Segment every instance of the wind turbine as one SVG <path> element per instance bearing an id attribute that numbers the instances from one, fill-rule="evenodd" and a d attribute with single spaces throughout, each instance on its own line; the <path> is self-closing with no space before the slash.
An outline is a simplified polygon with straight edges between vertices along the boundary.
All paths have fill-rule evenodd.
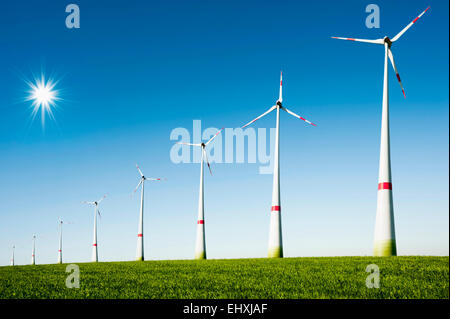
<path id="1" fill-rule="evenodd" d="M 264 116 L 275 110 L 277 111 L 276 124 L 276 132 L 275 147 L 274 164 L 273 185 L 272 202 L 270 222 L 269 239 L 268 257 L 271 258 L 283 257 L 282 235 L 281 218 L 280 189 L 280 184 L 279 153 L 279 133 L 280 111 L 281 110 L 285 111 L 291 115 L 304 121 L 309 124 L 316 126 L 316 125 L 302 117 L 289 110 L 282 105 L 282 73 L 281 71 L 280 80 L 280 84 L 279 99 L 275 102 L 277 103 L 264 113 L 243 126 L 243 128 L 253 123 Z"/>
<path id="2" fill-rule="evenodd" d="M 144 201 L 144 184 L 146 180 L 155 181 L 159 181 L 162 179 L 158 178 L 148 178 L 144 176 L 141 170 L 137 164 L 136 165 L 138 171 L 141 176 L 141 177 L 139 182 L 137 186 L 134 191 L 135 193 L 142 184 L 141 193 L 140 218 L 139 219 L 138 234 L 137 245 L 136 258 L 139 262 L 144 260 L 144 252 L 143 229 L 143 223 Z"/>
<path id="3" fill-rule="evenodd" d="M 98 256 L 97 237 L 97 214 L 101 217 L 100 211 L 98 209 L 99 204 L 103 201 L 106 196 L 105 194 L 100 200 L 92 202 L 85 202 L 87 201 L 81 202 L 86 204 L 93 205 L 94 207 L 94 222 L 93 241 L 92 254 L 91 261 L 94 262 L 98 262 Z"/>
<path id="4" fill-rule="evenodd" d="M 13 245 L 12 248 L 12 254 L 11 261 L 10 265 L 13 266 L 15 265 L 14 256 L 15 245 Z"/>
<path id="5" fill-rule="evenodd" d="M 391 62 L 404 96 L 406 98 L 405 92 L 397 69 L 394 60 L 391 48 L 392 44 L 398 40 L 429 8 L 424 11 L 411 22 L 407 26 L 391 39 L 386 36 L 381 39 L 372 40 L 348 38 L 336 37 L 331 37 L 337 39 L 346 40 L 384 45 L 385 50 L 384 63 L 384 74 L 383 91 L 382 114 L 380 152 L 377 203 L 374 243 L 374 256 L 397 256 L 395 233 L 394 216 L 393 206 L 392 183 L 390 161 L 390 146 L 389 123 L 388 75 L 388 57 Z"/>
<path id="6" fill-rule="evenodd" d="M 58 258 L 58 263 L 61 264 L 62 262 L 62 228 L 63 224 L 74 224 L 71 222 L 62 222 L 64 221 L 60 218 L 58 219 L 59 231 L 59 241 Z"/>
<path id="7" fill-rule="evenodd" d="M 204 161 L 206 161 L 211 175 L 212 173 L 206 152 L 205 147 L 224 129 L 222 128 L 212 137 L 205 143 L 193 144 L 189 143 L 179 142 L 177 144 L 192 146 L 201 147 L 202 151 L 201 164 L 199 197 L 198 210 L 197 229 L 197 233 L 195 251 L 195 259 L 206 259 L 205 227 L 204 210 Z"/>
<path id="8" fill-rule="evenodd" d="M 35 265 L 35 245 L 36 235 L 33 235 L 33 243 L 31 263 L 33 265 Z"/>

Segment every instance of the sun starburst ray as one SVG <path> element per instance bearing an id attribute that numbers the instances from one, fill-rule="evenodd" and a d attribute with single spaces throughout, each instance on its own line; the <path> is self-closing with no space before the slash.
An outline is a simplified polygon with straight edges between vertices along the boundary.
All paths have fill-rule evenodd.
<path id="1" fill-rule="evenodd" d="M 45 127 L 45 118 L 47 114 L 54 121 L 54 116 L 52 108 L 56 108 L 56 102 L 62 100 L 59 95 L 59 91 L 54 88 L 58 82 L 50 78 L 46 79 L 43 73 L 40 78 L 35 78 L 33 82 L 27 80 L 26 82 L 29 87 L 28 96 L 24 99 L 27 101 L 32 101 L 31 105 L 32 109 L 32 114 L 33 121 L 40 110 L 42 126 Z"/>

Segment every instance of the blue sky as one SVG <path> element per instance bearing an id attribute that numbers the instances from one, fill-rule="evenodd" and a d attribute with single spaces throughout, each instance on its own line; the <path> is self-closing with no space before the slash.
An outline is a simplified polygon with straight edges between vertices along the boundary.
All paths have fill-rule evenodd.
<path id="1" fill-rule="evenodd" d="M 170 140 L 170 131 L 182 126 L 192 132 L 193 120 L 201 120 L 203 129 L 210 127 L 240 127 L 272 105 L 277 100 L 279 73 L 283 69 L 284 105 L 319 125 L 313 128 L 283 113 L 281 120 L 281 197 L 283 208 L 283 242 L 286 256 L 372 255 L 376 203 L 384 52 L 381 46 L 334 40 L 330 36 L 370 38 L 392 37 L 429 5 L 430 9 L 392 48 L 407 96 L 405 101 L 390 66 L 391 159 L 392 163 L 397 247 L 400 255 L 449 255 L 448 147 L 449 10 L 447 1 L 376 1 L 381 11 L 381 29 L 367 29 L 365 7 L 372 2 L 356 1 L 335 2 L 261 1 L 76 1 L 18 1 L 3 3 L 1 12 L 0 95 L 0 265 L 9 264 L 12 244 L 16 244 L 16 264 L 26 264 L 30 262 L 32 234 L 37 234 L 37 263 L 52 263 L 57 261 L 57 220 L 59 216 L 75 223 L 64 228 L 64 262 L 90 261 L 93 212 L 80 201 L 95 200 L 107 193 L 98 230 L 99 256 L 100 261 L 135 259 L 139 198 L 130 196 L 139 179 L 134 164 L 139 163 L 146 175 L 167 177 L 167 182 L 146 184 L 145 253 L 147 259 L 193 259 L 197 214 L 199 164 L 173 164 L 168 155 L 175 141 Z M 205 204 L 207 248 L 208 258 L 266 257 L 273 176 L 258 174 L 258 164 L 213 164 L 214 176 L 205 176 Z M 39 117 L 30 122 L 30 103 L 23 101 L 28 88 L 23 79 L 30 79 L 41 70 L 59 80 L 57 87 L 63 99 L 54 111 L 56 122 L 47 120 L 44 130 Z M 74 2 L 81 7 L 81 29 L 65 28 L 65 5 Z M 254 124 L 255 128 L 274 127 L 276 117 L 272 114 Z"/>

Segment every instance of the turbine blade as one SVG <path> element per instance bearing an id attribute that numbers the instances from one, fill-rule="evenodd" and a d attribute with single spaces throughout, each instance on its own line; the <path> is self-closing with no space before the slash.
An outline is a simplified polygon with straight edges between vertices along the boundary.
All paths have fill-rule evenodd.
<path id="1" fill-rule="evenodd" d="M 100 220 L 101 219 L 101 215 L 100 210 L 97 210 L 97 212 L 99 216 Z"/>
<path id="2" fill-rule="evenodd" d="M 97 200 L 97 204 L 98 204 L 105 199 L 107 195 L 105 194 L 98 202 Z"/>
<path id="3" fill-rule="evenodd" d="M 138 165 L 139 164 L 136 164 L 136 168 L 137 168 L 141 176 L 144 177 L 144 176 Z"/>
<path id="4" fill-rule="evenodd" d="M 388 55 L 392 65 L 397 77 L 397 79 L 399 83 L 402 90 L 402 92 L 405 98 L 406 98 L 405 92 L 402 84 L 401 79 L 395 64 L 393 55 L 391 50 L 389 48 L 388 51 Z"/>
<path id="5" fill-rule="evenodd" d="M 314 125 L 312 126 L 317 126 L 317 125 L 300 116 L 293 112 L 289 110 L 283 106 L 282 109 L 291 115 L 300 119 L 304 121 L 309 124 Z"/>
<path id="6" fill-rule="evenodd" d="M 398 40 L 413 24 L 431 7 L 428 7 L 418 16 L 411 22 L 393 38 L 392 37 L 391 42 L 394 42 Z"/>
<path id="7" fill-rule="evenodd" d="M 176 144 L 186 145 L 191 146 L 201 146 L 201 144 L 196 144 L 181 142 L 177 142 Z"/>
<path id="8" fill-rule="evenodd" d="M 168 179 L 164 178 L 146 178 L 147 180 L 154 181 L 162 181 L 162 180 L 166 181 Z"/>
<path id="9" fill-rule="evenodd" d="M 280 79 L 280 85 L 279 98 L 279 102 L 282 102 L 282 72 L 281 70 Z"/>
<path id="10" fill-rule="evenodd" d="M 93 202 L 83 201 L 80 203 L 93 205 L 96 203 Z"/>
<path id="11" fill-rule="evenodd" d="M 377 44 L 384 44 L 384 40 L 382 39 L 371 40 L 365 39 L 350 38 L 338 37 L 330 37 L 334 39 L 346 40 L 360 42 L 370 43 Z"/>
<path id="12" fill-rule="evenodd" d="M 212 172 L 209 161 L 207 155 L 205 148 L 203 148 L 204 155 L 206 160 L 207 165 L 209 169 L 211 176 L 213 175 Z"/>
<path id="13" fill-rule="evenodd" d="M 225 128 L 221 128 L 218 132 L 205 143 L 205 145 L 208 145 L 221 131 Z"/>
<path id="14" fill-rule="evenodd" d="M 134 194 L 142 183 L 143 181 L 143 179 L 141 178 L 138 184 L 134 190 L 135 191 L 133 192 Z"/>
<path id="15" fill-rule="evenodd" d="M 259 119 L 266 115 L 272 111 L 276 108 L 276 104 L 275 106 L 273 106 L 267 111 L 253 120 L 241 127 L 242 128 L 243 128 L 253 123 Z"/>

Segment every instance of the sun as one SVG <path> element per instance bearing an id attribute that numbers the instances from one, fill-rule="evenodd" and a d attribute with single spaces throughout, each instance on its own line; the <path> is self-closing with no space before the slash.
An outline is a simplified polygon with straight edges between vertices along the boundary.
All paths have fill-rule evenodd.
<path id="1" fill-rule="evenodd" d="M 32 101 L 32 113 L 33 119 L 40 110 L 43 127 L 45 124 L 45 117 L 47 113 L 50 118 L 54 119 L 52 108 L 56 108 L 56 102 L 60 100 L 59 93 L 55 88 L 57 82 L 50 79 L 45 79 L 45 76 L 42 74 L 40 79 L 35 79 L 34 83 L 32 82 L 27 82 L 30 89 L 28 92 L 29 94 L 26 99 L 28 101 Z"/>

